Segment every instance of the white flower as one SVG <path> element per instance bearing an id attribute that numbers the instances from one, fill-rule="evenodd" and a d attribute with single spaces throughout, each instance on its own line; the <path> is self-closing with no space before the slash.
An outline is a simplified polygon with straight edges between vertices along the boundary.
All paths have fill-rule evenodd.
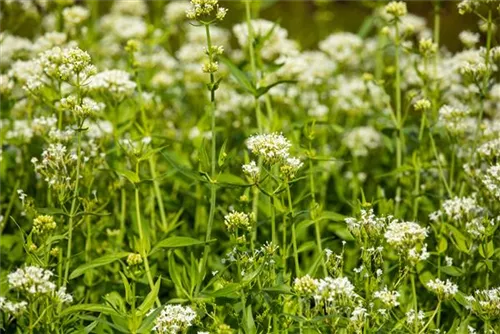
<path id="1" fill-rule="evenodd" d="M 359 157 L 366 156 L 368 155 L 370 150 L 373 150 L 381 146 L 382 142 L 382 137 L 380 133 L 370 126 L 362 126 L 349 131 L 343 139 L 343 143 L 346 147 L 350 149 L 352 154 Z"/>
<path id="2" fill-rule="evenodd" d="M 68 7 L 63 10 L 62 14 L 64 19 L 65 27 L 65 28 L 70 29 L 75 27 L 79 25 L 83 22 L 88 19 L 90 15 L 90 11 L 86 8 L 81 6 L 71 6 L 73 7 Z"/>
<path id="3" fill-rule="evenodd" d="M 114 99 L 119 100 L 132 95 L 136 87 L 136 83 L 130 80 L 127 72 L 120 70 L 107 70 L 99 73 L 92 77 L 88 85 L 88 89 L 92 91 L 96 91 L 101 93 L 105 95 L 110 94 Z"/>
<path id="4" fill-rule="evenodd" d="M 273 133 L 269 134 L 263 134 L 251 136 L 247 141 L 247 147 L 251 150 L 253 154 L 263 158 L 264 162 L 268 164 L 272 164 L 285 161 L 289 156 L 289 150 L 291 146 L 291 142 L 287 139 L 280 133 Z"/>
<path id="5" fill-rule="evenodd" d="M 300 159 L 293 157 L 288 157 L 280 167 L 280 171 L 283 177 L 289 180 L 289 179 L 293 179 L 298 171 L 303 165 L 303 164 L 300 160 Z"/>
<path id="6" fill-rule="evenodd" d="M 187 328 L 192 326 L 192 323 L 196 317 L 196 313 L 193 309 L 188 306 L 184 307 L 180 305 L 166 305 L 165 307 L 155 321 L 155 325 L 152 330 L 162 334 L 170 334 L 181 333 Z"/>
<path id="7" fill-rule="evenodd" d="M 397 307 L 399 304 L 398 299 L 400 296 L 399 292 L 395 291 L 389 291 L 386 286 L 384 289 L 379 291 L 374 292 L 374 298 L 380 299 L 386 306 L 391 307 Z"/>
<path id="8" fill-rule="evenodd" d="M 443 281 L 438 278 L 429 281 L 426 285 L 428 289 L 436 294 L 437 294 L 440 299 L 448 299 L 453 297 L 458 291 L 458 287 L 457 285 L 453 283 L 448 279 L 445 281 Z"/>
<path id="9" fill-rule="evenodd" d="M 15 271 L 9 274 L 8 275 L 8 280 L 10 287 L 27 293 L 32 295 L 45 294 L 51 294 L 55 292 L 56 287 L 54 283 L 50 282 L 50 278 L 51 278 L 53 274 L 51 271 L 35 266 L 28 266 L 23 269 L 19 268 Z"/>
<path id="10" fill-rule="evenodd" d="M 257 182 L 259 180 L 260 174 L 260 170 L 255 161 L 252 161 L 248 164 L 244 164 L 242 167 L 243 173 L 250 178 L 253 182 Z"/>

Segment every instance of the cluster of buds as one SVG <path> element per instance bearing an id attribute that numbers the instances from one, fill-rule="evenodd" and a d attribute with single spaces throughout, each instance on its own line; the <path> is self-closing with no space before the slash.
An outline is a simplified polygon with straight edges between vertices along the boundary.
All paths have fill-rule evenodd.
<path id="1" fill-rule="evenodd" d="M 252 228 L 253 214 L 244 213 L 244 212 L 233 211 L 224 216 L 224 222 L 229 232 L 233 232 L 239 229 L 241 230 L 250 231 Z"/>
<path id="2" fill-rule="evenodd" d="M 41 234 L 45 234 L 49 233 L 55 229 L 57 225 L 56 224 L 53 217 L 49 215 L 40 215 L 33 220 L 33 233 L 43 235 Z"/>
<path id="3" fill-rule="evenodd" d="M 190 8 L 186 12 L 187 19 L 196 20 L 202 23 L 207 24 L 211 23 L 215 21 L 222 21 L 227 13 L 227 9 L 219 6 L 218 0 L 191 0 L 191 4 Z"/>

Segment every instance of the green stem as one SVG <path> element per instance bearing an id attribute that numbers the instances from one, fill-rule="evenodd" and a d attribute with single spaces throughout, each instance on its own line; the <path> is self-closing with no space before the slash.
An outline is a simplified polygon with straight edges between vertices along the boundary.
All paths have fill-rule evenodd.
<path id="1" fill-rule="evenodd" d="M 69 274 L 69 270 L 71 261 L 72 241 L 74 217 L 76 213 L 76 204 L 78 196 L 79 188 L 80 173 L 81 161 L 81 137 L 82 129 L 78 129 L 77 138 L 77 157 L 76 176 L 75 187 L 72 201 L 71 205 L 69 222 L 68 231 L 68 239 L 66 260 L 64 276 L 63 284 L 64 288 L 67 284 Z"/>
<path id="2" fill-rule="evenodd" d="M 147 277 L 151 290 L 153 290 L 155 285 L 154 284 L 151 273 L 148 258 L 146 251 L 144 233 L 142 224 L 141 215 L 139 193 L 139 189 L 136 184 L 135 191 L 135 204 L 136 218 L 139 235 L 140 243 L 140 254 L 144 261 L 145 269 Z M 161 306 L 161 304 L 158 297 L 156 299 L 157 308 Z M 136 173 L 138 176 L 138 163 L 136 166 Z"/>
<path id="3" fill-rule="evenodd" d="M 402 129 L 403 126 L 402 121 L 401 98 L 401 84 L 400 61 L 400 41 L 398 20 L 395 23 L 395 60 L 396 76 L 394 86 L 395 91 L 397 131 L 396 144 L 396 169 L 398 170 L 396 179 L 397 183 L 395 202 L 395 215 L 398 215 L 401 199 L 401 189 L 400 180 L 401 176 L 400 171 L 402 164 L 402 138 L 403 134 Z"/>
<path id="4" fill-rule="evenodd" d="M 215 80 L 214 75 L 210 72 L 211 95 L 210 93 L 211 111 L 211 131 L 212 135 L 211 142 L 211 172 L 210 195 L 210 208 L 205 240 L 207 242 L 205 245 L 201 267 L 200 278 L 196 290 L 197 295 L 201 288 L 201 284 L 206 272 L 206 268 L 208 260 L 208 255 L 210 251 L 210 246 L 208 242 L 211 238 L 211 234 L 214 220 L 216 203 L 216 151 L 216 132 L 215 101 L 215 87 L 214 89 Z M 209 25 L 205 25 L 206 34 L 209 60 L 212 61 L 212 48 Z"/>
<path id="5" fill-rule="evenodd" d="M 295 268 L 295 273 L 296 277 L 300 277 L 300 269 L 298 257 L 297 245 L 296 234 L 296 230 L 294 222 L 294 216 L 293 205 L 291 197 L 290 187 L 288 181 L 286 185 L 287 193 L 287 197 L 289 206 L 290 218 L 291 225 L 292 229 L 292 240 L 294 256 Z"/>
<path id="6" fill-rule="evenodd" d="M 419 334 L 424 333 L 427 328 L 430 324 L 438 312 L 441 306 L 441 301 L 440 299 L 436 308 L 426 324 L 425 325 L 420 331 Z"/>
<path id="7" fill-rule="evenodd" d="M 413 274 L 410 275 L 411 283 L 413 298 L 413 307 L 415 312 L 415 316 L 417 316 L 418 312 L 418 306 L 416 289 L 415 282 L 415 274 L 411 273 Z M 417 326 L 418 322 L 416 320 L 414 325 L 415 327 L 415 332 L 417 332 Z"/>
<path id="8" fill-rule="evenodd" d="M 159 184 L 157 180 L 157 177 L 155 160 L 154 160 L 152 156 L 149 160 L 149 164 L 150 168 L 151 176 L 153 180 L 153 184 L 156 200 L 157 198 L 158 208 L 160 212 L 160 216 L 162 224 L 164 231 L 167 231 L 168 227 L 168 224 L 165 213 L 163 201 Z"/>

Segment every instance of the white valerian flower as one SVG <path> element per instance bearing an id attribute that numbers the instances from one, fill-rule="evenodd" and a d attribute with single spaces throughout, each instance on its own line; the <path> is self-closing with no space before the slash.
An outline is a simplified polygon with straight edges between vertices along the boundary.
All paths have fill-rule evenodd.
<path id="1" fill-rule="evenodd" d="M 303 162 L 300 161 L 300 159 L 293 157 L 288 157 L 283 163 L 280 167 L 280 171 L 283 177 L 288 180 L 293 179 L 298 171 L 303 165 Z"/>
<path id="2" fill-rule="evenodd" d="M 497 163 L 497 164 L 489 167 L 486 171 L 482 179 L 481 180 L 483 185 L 492 195 L 498 199 L 500 199 L 500 163 Z"/>
<path id="3" fill-rule="evenodd" d="M 448 299 L 454 297 L 455 295 L 458 291 L 458 287 L 457 285 L 453 283 L 448 279 L 445 281 L 443 281 L 438 278 L 429 281 L 426 285 L 428 289 L 436 294 L 437 294 L 440 299 Z"/>
<path id="4" fill-rule="evenodd" d="M 186 12 L 191 6 L 189 2 L 185 1 L 173 1 L 168 3 L 165 7 L 164 13 L 165 21 L 170 25 L 174 25 L 179 23 L 183 21 L 186 17 Z"/>
<path id="5" fill-rule="evenodd" d="M 259 180 L 260 174 L 260 170 L 255 161 L 252 160 L 251 162 L 242 166 L 243 173 L 248 177 L 254 182 L 256 182 Z"/>
<path id="6" fill-rule="evenodd" d="M 53 274 L 51 271 L 35 266 L 28 266 L 24 268 L 19 268 L 15 271 L 11 273 L 7 276 L 10 287 L 15 289 L 32 295 L 47 294 L 51 294 L 55 292 L 56 286 L 54 283 L 50 282 L 50 278 L 51 278 Z"/>
<path id="7" fill-rule="evenodd" d="M 391 291 L 386 288 L 388 287 L 384 287 L 384 289 L 379 291 L 374 292 L 374 298 L 380 299 L 388 308 L 396 307 L 399 305 L 398 299 L 400 296 L 399 292 L 395 291 Z"/>
<path id="8" fill-rule="evenodd" d="M 377 217 L 374 213 L 373 209 L 371 207 L 369 210 L 361 209 L 361 215 L 359 219 L 352 217 L 346 218 L 345 221 L 350 232 L 357 238 L 362 238 L 364 234 L 371 240 L 375 240 L 379 238 L 382 234 L 388 224 L 393 220 L 393 216 L 383 217 Z"/>
<path id="9" fill-rule="evenodd" d="M 338 32 L 330 35 L 324 40 L 319 43 L 319 49 L 328 54 L 333 61 L 339 65 L 341 65 L 353 67 L 359 64 L 361 60 L 360 54 L 363 47 L 364 46 L 363 41 L 358 35 L 347 32 Z"/>
<path id="10" fill-rule="evenodd" d="M 470 31 L 463 31 L 459 34 L 459 38 L 462 43 L 468 48 L 472 48 L 480 41 L 480 37 L 479 33 L 474 33 Z"/>
<path id="11" fill-rule="evenodd" d="M 5 313 L 14 317 L 18 317 L 20 316 L 26 311 L 28 304 L 26 301 L 17 302 L 13 302 L 8 300 L 4 297 L 0 297 L 0 310 Z"/>
<path id="12" fill-rule="evenodd" d="M 251 136 L 247 141 L 247 147 L 251 150 L 253 154 L 263 158 L 263 161 L 268 164 L 274 164 L 278 162 L 282 162 L 286 160 L 289 156 L 289 150 L 291 146 L 291 142 L 287 139 L 280 133 L 273 133 L 269 134 L 263 134 Z"/>
<path id="13" fill-rule="evenodd" d="M 393 1 L 386 5 L 384 9 L 386 13 L 394 18 L 399 18 L 405 16 L 407 13 L 407 8 L 406 3 L 405 3 L 401 1 Z"/>
<path id="14" fill-rule="evenodd" d="M 259 39 L 263 41 L 260 47 L 260 53 L 263 59 L 267 60 L 286 59 L 287 56 L 298 55 L 298 45 L 295 41 L 288 39 L 288 31 L 274 22 L 262 19 L 255 19 L 250 22 L 254 38 Z M 241 48 L 248 48 L 248 23 L 244 22 L 235 25 L 232 29 Z"/>
<path id="15" fill-rule="evenodd" d="M 53 217 L 49 215 L 38 215 L 33 221 L 33 233 L 38 234 L 43 234 L 48 233 L 54 230 L 57 226 L 56 222 L 55 222 Z"/>
<path id="16" fill-rule="evenodd" d="M 129 75 L 127 72 L 120 70 L 107 70 L 99 73 L 92 77 L 88 85 L 88 90 L 98 92 L 104 95 L 109 95 L 116 100 L 121 100 L 124 98 L 129 97 L 133 94 L 136 87 L 136 83 L 130 80 Z"/>
<path id="17" fill-rule="evenodd" d="M 192 326 L 192 322 L 196 319 L 196 312 L 192 308 L 188 306 L 184 307 L 180 305 L 166 305 L 165 307 L 155 321 L 155 325 L 152 330 L 162 334 L 171 334 L 182 333 L 188 328 Z"/>
<path id="18" fill-rule="evenodd" d="M 90 17 L 90 11 L 86 8 L 81 6 L 75 5 L 77 6 L 73 6 L 64 8 L 62 13 L 64 21 L 65 27 L 66 29 L 70 30 L 78 26 Z"/>
<path id="19" fill-rule="evenodd" d="M 311 297 L 317 292 L 318 286 L 318 280 L 313 278 L 308 275 L 299 278 L 295 278 L 293 285 L 293 289 L 300 295 L 302 296 Z"/>
<path id="20" fill-rule="evenodd" d="M 427 236 L 428 233 L 426 228 L 421 227 L 420 225 L 414 222 L 404 222 L 392 221 L 389 225 L 384 235 L 386 239 L 389 244 L 398 248 L 412 247 L 419 242 L 424 240 Z"/>
<path id="21" fill-rule="evenodd" d="M 424 324 L 425 314 L 422 310 L 419 310 L 417 314 L 414 309 L 412 309 L 406 313 L 406 323 L 409 325 L 413 326 L 416 324 L 418 324 L 420 326 Z"/>
<path id="22" fill-rule="evenodd" d="M 483 317 L 492 318 L 490 319 L 500 318 L 500 287 L 490 289 L 482 290 L 475 290 L 473 294 L 465 298 L 469 303 L 470 309 L 476 314 Z"/>
<path id="23" fill-rule="evenodd" d="M 250 231 L 252 227 L 253 215 L 251 212 L 250 214 L 236 211 L 232 211 L 224 216 L 224 222 L 228 231 L 232 232 L 238 229 Z"/>
<path id="24" fill-rule="evenodd" d="M 201 21 L 203 22 L 222 21 L 227 13 L 227 9 L 219 6 L 218 0 L 191 0 L 191 5 L 186 11 L 186 16 L 188 19 Z"/>
<path id="25" fill-rule="evenodd" d="M 368 155 L 370 151 L 376 149 L 382 145 L 382 137 L 380 133 L 371 126 L 361 126 L 349 131 L 343 139 L 343 143 L 346 147 L 350 149 L 352 154 L 359 157 L 366 156 Z"/>

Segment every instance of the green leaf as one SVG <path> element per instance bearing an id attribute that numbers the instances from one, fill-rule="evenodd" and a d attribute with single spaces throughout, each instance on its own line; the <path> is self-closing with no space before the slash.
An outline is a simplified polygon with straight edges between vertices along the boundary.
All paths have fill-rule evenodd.
<path id="1" fill-rule="evenodd" d="M 121 176 L 125 177 L 125 178 L 131 182 L 131 183 L 136 184 L 140 182 L 140 180 L 136 173 L 133 172 L 129 170 L 117 170 L 115 169 L 114 171 Z"/>
<path id="2" fill-rule="evenodd" d="M 94 268 L 106 265 L 129 255 L 129 252 L 121 252 L 113 254 L 107 255 L 90 262 L 91 263 L 84 264 L 76 268 L 71 274 L 69 278 L 69 280 L 71 280 L 78 277 L 88 270 Z"/>
<path id="3" fill-rule="evenodd" d="M 253 317 L 252 309 L 251 305 L 248 305 L 245 311 L 244 316 L 244 325 L 245 333 L 249 334 L 253 334 L 257 333 L 257 331 L 255 323 Z"/>
<path id="4" fill-rule="evenodd" d="M 226 151 L 227 139 L 226 139 L 220 149 L 219 153 L 218 162 L 218 166 L 221 167 L 224 165 L 227 155 Z"/>
<path id="5" fill-rule="evenodd" d="M 78 305 L 74 305 L 69 307 L 65 309 L 60 313 L 60 317 L 64 317 L 65 316 L 73 313 L 88 312 L 97 312 L 102 314 L 119 316 L 119 313 L 109 306 L 100 304 L 80 304 Z"/>
<path id="6" fill-rule="evenodd" d="M 454 276 L 459 277 L 457 276 L 461 276 L 465 273 L 459 268 L 454 266 L 445 266 L 441 268 L 441 270 L 442 272 L 450 276 Z"/>
<path id="7" fill-rule="evenodd" d="M 240 177 L 236 175 L 228 173 L 221 173 L 217 178 L 217 183 L 221 184 L 225 186 L 240 187 L 249 187 L 253 185 L 249 184 L 244 180 Z"/>
<path id="8" fill-rule="evenodd" d="M 125 289 L 125 299 L 128 304 L 131 305 L 133 301 L 133 296 L 130 285 L 126 276 L 120 271 L 120 275 L 122 279 L 123 284 Z"/>
<path id="9" fill-rule="evenodd" d="M 243 89 L 255 96 L 256 96 L 257 92 L 257 91 L 254 85 L 243 71 L 241 70 L 227 58 L 225 57 L 220 57 L 221 62 L 225 64 L 229 69 L 233 77 L 236 79 Z"/>
<path id="10" fill-rule="evenodd" d="M 447 249 L 448 245 L 447 241 L 445 237 L 441 237 L 441 240 L 440 238 L 439 243 L 437 249 L 438 253 L 444 253 Z"/>
<path id="11" fill-rule="evenodd" d="M 48 215 L 63 215 L 68 216 L 70 215 L 63 210 L 59 208 L 37 208 L 36 211 L 41 214 Z"/>
<path id="12" fill-rule="evenodd" d="M 146 297 L 141 305 L 139 306 L 138 311 L 140 313 L 141 317 L 148 313 L 157 298 L 159 291 L 161 283 L 161 276 L 156 282 L 153 289 L 150 292 Z"/>
<path id="13" fill-rule="evenodd" d="M 261 87 L 258 88 L 256 93 L 255 96 L 255 97 L 259 97 L 263 95 L 269 91 L 272 88 L 280 84 L 289 83 L 297 83 L 297 81 L 293 80 L 280 80 L 278 81 L 273 83 L 267 86 Z"/>
<path id="14" fill-rule="evenodd" d="M 324 219 L 330 220 L 332 221 L 343 222 L 346 217 L 344 215 L 331 211 L 324 211 L 320 217 L 319 219 L 323 220 Z"/>
<path id="15" fill-rule="evenodd" d="M 138 159 L 141 161 L 147 160 L 148 159 L 157 153 L 161 152 L 163 149 L 167 147 L 168 146 L 163 146 L 158 148 L 152 149 L 148 151 L 142 156 Z"/>
<path id="16" fill-rule="evenodd" d="M 229 283 L 224 287 L 216 291 L 209 293 L 209 296 L 217 298 L 226 298 L 235 299 L 239 298 L 238 293 L 241 289 L 239 284 L 235 283 Z"/>
<path id="17" fill-rule="evenodd" d="M 162 240 L 156 244 L 151 252 L 152 253 L 156 252 L 157 251 L 162 248 L 177 248 L 195 246 L 200 245 L 204 245 L 206 241 L 203 241 L 189 237 L 179 236 L 175 236 L 173 237 L 169 237 L 167 238 Z M 217 240 L 215 239 L 209 241 L 210 244 L 210 242 L 214 242 Z"/>

